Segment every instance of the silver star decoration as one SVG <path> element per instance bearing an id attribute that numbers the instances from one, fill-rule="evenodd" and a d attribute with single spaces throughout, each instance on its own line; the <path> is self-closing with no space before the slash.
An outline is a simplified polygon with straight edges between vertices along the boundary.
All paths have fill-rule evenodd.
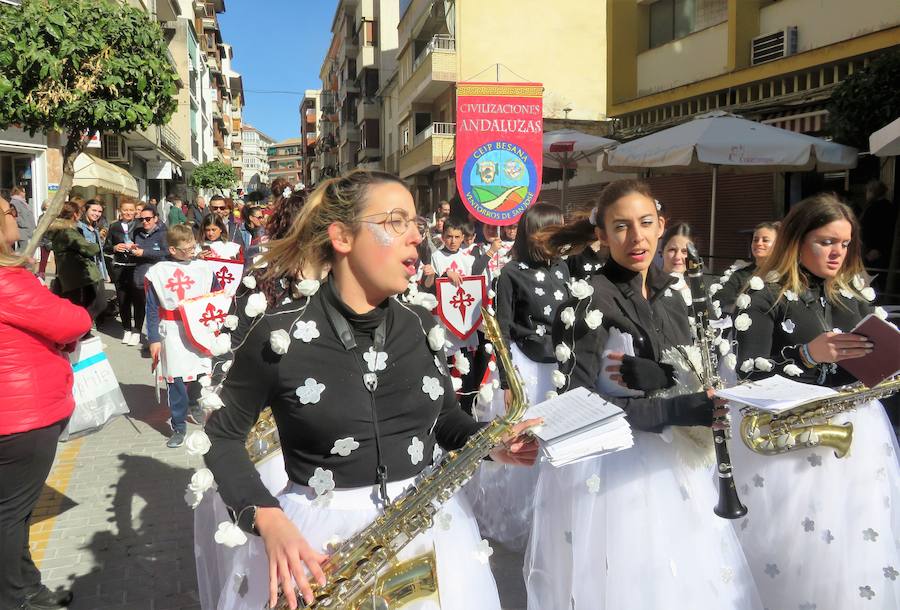
<path id="1" fill-rule="evenodd" d="M 817 610 L 817 606 L 815 603 L 807 602 L 808 603 L 803 603 L 799 605 L 798 609 L 801 610 Z"/>
<path id="2" fill-rule="evenodd" d="M 803 520 L 802 525 L 806 533 L 807 532 L 811 532 L 815 530 L 815 522 L 808 517 Z"/>
<path id="3" fill-rule="evenodd" d="M 867 528 L 867 529 L 863 531 L 863 537 L 865 541 L 877 542 L 878 532 L 871 528 Z"/>
<path id="4" fill-rule="evenodd" d="M 805 459 L 810 463 L 811 467 L 817 467 L 822 465 L 822 457 L 814 452 Z"/>
<path id="5" fill-rule="evenodd" d="M 883 568 L 884 577 L 894 582 L 900 574 L 893 566 L 888 566 Z"/>
<path id="6" fill-rule="evenodd" d="M 834 540 L 834 536 L 832 534 L 830 529 L 827 529 L 823 531 L 822 538 L 826 543 L 826 544 L 830 544 Z"/>
<path id="7" fill-rule="evenodd" d="M 756 473 L 753 477 L 753 483 L 755 487 L 762 488 L 764 487 L 764 483 L 765 481 L 763 477 Z"/>
<path id="8" fill-rule="evenodd" d="M 779 573 L 780 575 L 780 570 L 778 569 L 777 564 L 766 564 L 764 572 L 772 578 L 774 579 Z"/>
<path id="9" fill-rule="evenodd" d="M 859 596 L 868 600 L 870 600 L 875 596 L 875 592 L 870 586 L 866 585 L 867 586 L 859 586 Z"/>

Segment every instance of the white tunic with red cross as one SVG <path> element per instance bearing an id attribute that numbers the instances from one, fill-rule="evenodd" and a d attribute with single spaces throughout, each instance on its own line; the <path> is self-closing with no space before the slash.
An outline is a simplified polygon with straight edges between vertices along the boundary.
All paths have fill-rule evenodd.
<path id="1" fill-rule="evenodd" d="M 432 263 L 437 277 L 445 276 L 448 270 L 453 270 L 464 276 L 471 276 L 475 259 L 472 255 L 461 249 L 454 253 L 449 253 L 443 248 L 432 253 Z M 472 351 L 478 347 L 478 334 L 474 333 L 464 340 L 460 339 L 448 330 L 447 335 L 447 341 L 450 345 L 447 349 L 447 353 L 452 354 L 459 349 Z M 436 322 L 443 325 L 443 321 L 435 315 Z M 486 273 L 481 273 L 487 277 Z"/>
<path id="2" fill-rule="evenodd" d="M 147 289 L 153 289 L 159 303 L 160 322 L 159 329 L 162 345 L 159 368 L 157 372 L 159 377 L 170 383 L 177 377 L 181 377 L 184 381 L 192 381 L 211 371 L 211 359 L 202 355 L 198 349 L 188 340 L 178 307 L 183 300 L 208 294 L 211 290 L 213 283 L 213 274 L 209 267 L 201 261 L 195 260 L 187 262 L 163 261 L 152 266 L 146 276 Z"/>

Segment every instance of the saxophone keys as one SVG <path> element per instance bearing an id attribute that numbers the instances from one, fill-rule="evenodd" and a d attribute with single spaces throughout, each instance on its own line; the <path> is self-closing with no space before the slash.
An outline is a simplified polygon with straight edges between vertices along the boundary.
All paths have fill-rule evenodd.
<path id="1" fill-rule="evenodd" d="M 798 434 L 798 440 L 802 443 L 810 446 L 819 445 L 819 437 L 815 430 L 808 429 L 803 431 L 799 436 Z"/>
<path id="2" fill-rule="evenodd" d="M 792 447 L 796 444 L 796 441 L 792 435 L 788 433 L 783 434 L 779 435 L 776 441 L 776 446 L 781 449 L 788 449 Z"/>

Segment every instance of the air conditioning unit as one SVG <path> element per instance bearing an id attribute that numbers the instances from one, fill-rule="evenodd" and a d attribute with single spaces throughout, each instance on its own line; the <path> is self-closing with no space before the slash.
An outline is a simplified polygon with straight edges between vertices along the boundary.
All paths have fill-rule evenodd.
<path id="1" fill-rule="evenodd" d="M 103 158 L 109 161 L 118 162 L 128 162 L 127 149 L 123 136 L 113 134 L 104 134 L 102 137 L 102 146 Z"/>
<path id="2" fill-rule="evenodd" d="M 751 65 L 756 65 L 790 56 L 797 52 L 798 40 L 798 31 L 797 26 L 790 26 L 782 30 L 753 38 L 751 44 Z"/>

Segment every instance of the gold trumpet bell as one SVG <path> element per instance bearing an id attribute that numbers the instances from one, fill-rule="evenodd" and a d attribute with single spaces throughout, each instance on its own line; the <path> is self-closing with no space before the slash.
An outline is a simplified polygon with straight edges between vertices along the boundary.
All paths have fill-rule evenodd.
<path id="1" fill-rule="evenodd" d="M 350 610 L 399 610 L 414 602 L 429 600 L 440 606 L 435 551 L 430 551 L 408 560 L 396 563 L 378 577 L 375 583 Z"/>

